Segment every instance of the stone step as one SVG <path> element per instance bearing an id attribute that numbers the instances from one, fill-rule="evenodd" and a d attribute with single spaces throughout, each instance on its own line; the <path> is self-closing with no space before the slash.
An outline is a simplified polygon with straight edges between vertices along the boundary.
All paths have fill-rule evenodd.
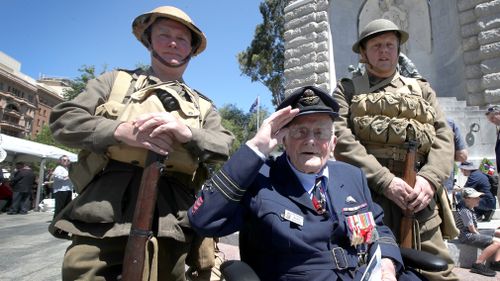
<path id="1" fill-rule="evenodd" d="M 471 265 L 474 263 L 481 252 L 481 250 L 475 247 L 460 243 L 457 239 L 452 240 L 448 240 L 447 245 L 450 255 L 456 267 L 467 268 L 471 268 Z"/>
<path id="2" fill-rule="evenodd" d="M 476 261 L 478 256 L 481 254 L 482 250 L 478 248 L 461 243 L 456 239 L 446 241 L 447 245 L 450 255 L 454 262 L 455 266 L 463 268 L 470 268 L 472 264 Z M 493 218 L 493 219 L 488 222 L 478 222 L 478 230 L 480 231 L 488 229 L 495 229 L 500 227 L 500 219 L 496 218 L 500 213 L 500 209 L 497 209 Z"/>
<path id="3" fill-rule="evenodd" d="M 492 220 L 500 220 L 500 209 L 496 209 L 492 217 Z M 498 206 L 498 203 L 497 204 Z"/>
<path id="4" fill-rule="evenodd" d="M 439 97 L 438 100 L 440 107 L 446 112 L 451 112 L 455 111 L 464 112 L 480 112 L 484 114 L 484 109 L 482 109 L 478 106 L 467 106 L 466 101 L 464 100 L 457 100 L 456 97 Z"/>

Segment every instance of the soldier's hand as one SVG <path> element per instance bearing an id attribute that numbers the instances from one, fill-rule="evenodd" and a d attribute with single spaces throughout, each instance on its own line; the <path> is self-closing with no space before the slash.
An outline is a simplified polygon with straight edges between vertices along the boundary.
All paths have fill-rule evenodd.
<path id="1" fill-rule="evenodd" d="M 389 187 L 385 188 L 383 192 L 386 197 L 391 200 L 396 204 L 402 209 L 405 210 L 407 207 L 407 203 L 406 199 L 409 194 L 412 190 L 412 189 L 405 181 L 398 177 L 394 177 L 389 186 Z"/>
<path id="2" fill-rule="evenodd" d="M 169 134 L 169 135 L 174 137 L 176 141 L 182 143 L 186 143 L 192 139 L 192 133 L 190 129 L 186 125 L 173 115 L 168 112 L 159 112 L 155 113 L 150 113 L 139 116 L 134 122 L 134 125 L 141 131 L 150 131 L 150 137 L 155 138 L 161 135 Z"/>
<path id="3" fill-rule="evenodd" d="M 416 213 L 422 210 L 427 207 L 434 195 L 435 190 L 431 183 L 421 176 L 417 176 L 415 186 L 412 191 L 409 195 L 407 199 L 408 209 L 413 212 Z"/>
<path id="4" fill-rule="evenodd" d="M 282 139 L 286 134 L 288 130 L 283 127 L 289 123 L 298 113 L 300 109 L 293 109 L 289 106 L 282 109 L 271 114 L 268 118 L 264 120 L 261 126 L 255 136 L 251 139 L 247 141 L 247 145 L 256 148 L 266 156 L 272 151 L 277 144 L 282 143 Z"/>
<path id="5" fill-rule="evenodd" d="M 171 137 L 167 137 L 163 136 L 153 138 L 149 135 L 151 135 L 151 131 L 141 131 L 133 124 L 134 123 L 130 121 L 121 123 L 114 132 L 114 136 L 117 141 L 124 143 L 130 146 L 144 148 L 155 152 L 163 155 L 167 155 L 170 149 L 173 142 Z"/>

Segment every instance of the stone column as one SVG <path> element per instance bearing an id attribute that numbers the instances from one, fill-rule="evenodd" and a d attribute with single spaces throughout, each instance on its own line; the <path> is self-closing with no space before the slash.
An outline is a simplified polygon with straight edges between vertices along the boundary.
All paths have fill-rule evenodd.
<path id="1" fill-rule="evenodd" d="M 499 18 L 500 10 L 500 0 L 495 0 L 491 1 L 485 0 L 459 0 L 457 3 L 463 41 L 463 57 L 466 68 L 465 74 L 468 105 L 483 105 L 495 103 L 496 104 L 500 103 L 500 22 Z"/>
<path id="2" fill-rule="evenodd" d="M 332 91 L 331 87 L 335 82 L 335 69 L 333 65 L 333 51 L 331 45 L 331 36 L 328 19 L 328 0 L 299 0 L 295 1 L 291 1 L 289 5 L 285 7 L 285 32 L 284 36 L 285 44 L 285 70 L 286 86 L 285 95 L 290 94 L 294 90 L 301 86 L 312 85 L 319 87 L 327 91 Z"/>

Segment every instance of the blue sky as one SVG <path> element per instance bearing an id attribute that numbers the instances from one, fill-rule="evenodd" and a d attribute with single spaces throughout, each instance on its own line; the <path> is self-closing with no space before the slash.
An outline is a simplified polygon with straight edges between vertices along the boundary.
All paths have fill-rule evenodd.
<path id="1" fill-rule="evenodd" d="M 78 68 L 84 65 L 94 65 L 99 72 L 106 65 L 108 70 L 115 68 L 123 68 L 134 69 L 138 63 L 150 64 L 149 52 L 135 39 L 131 31 L 131 23 L 136 16 L 162 5 L 174 5 L 186 11 L 208 38 L 208 48 L 200 55 L 192 59 L 184 77 L 187 83 L 213 100 L 218 107 L 231 103 L 246 112 L 259 94 L 262 105 L 272 111 L 270 91 L 259 82 L 251 82 L 247 76 L 241 76 L 236 55 L 248 47 L 254 35 L 255 26 L 263 21 L 258 8 L 260 0 L 231 1 L 227 0 L 192 0 L 176 1 L 134 0 L 87 0 L 83 1 L 63 0 L 2 0 L 0 6 L 0 24 L 2 28 L 0 50 L 21 63 L 21 72 L 36 79 L 41 75 L 56 77 L 74 78 L 79 76 Z"/>

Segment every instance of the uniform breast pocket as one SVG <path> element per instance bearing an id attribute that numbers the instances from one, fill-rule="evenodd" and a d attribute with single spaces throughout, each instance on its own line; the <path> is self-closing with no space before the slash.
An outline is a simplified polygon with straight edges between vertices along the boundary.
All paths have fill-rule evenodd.
<path id="1" fill-rule="evenodd" d="M 295 206 L 287 206 L 271 200 L 263 200 L 259 210 L 258 216 L 261 223 L 262 223 L 261 228 L 264 234 L 268 232 L 269 236 L 265 238 L 277 251 L 287 251 L 292 247 L 294 239 L 302 240 L 302 226 L 304 222 L 304 218 L 300 209 Z"/>

